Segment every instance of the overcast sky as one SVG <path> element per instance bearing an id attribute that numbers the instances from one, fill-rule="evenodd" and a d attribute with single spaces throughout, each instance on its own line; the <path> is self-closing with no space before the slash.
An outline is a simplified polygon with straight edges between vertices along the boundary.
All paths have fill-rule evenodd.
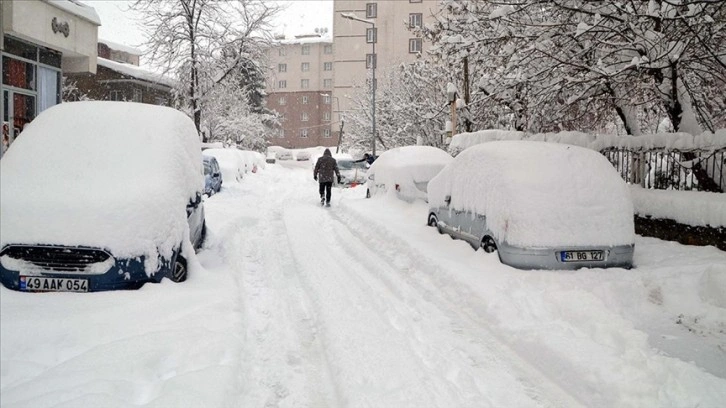
<path id="1" fill-rule="evenodd" d="M 312 33 L 317 27 L 327 27 L 332 33 L 332 20 L 333 0 L 294 0 L 292 1 L 277 1 L 287 7 L 277 20 L 278 32 L 291 36 L 304 33 Z M 99 29 L 99 38 L 130 46 L 136 46 L 143 41 L 143 36 L 136 24 L 133 13 L 127 10 L 130 1 L 122 0 L 81 0 L 85 3 L 93 6 L 101 19 L 102 25 Z"/>

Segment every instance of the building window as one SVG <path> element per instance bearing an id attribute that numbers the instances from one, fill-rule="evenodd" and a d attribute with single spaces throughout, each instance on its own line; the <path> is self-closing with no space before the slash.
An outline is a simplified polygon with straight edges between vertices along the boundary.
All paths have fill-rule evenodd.
<path id="1" fill-rule="evenodd" d="M 113 90 L 109 91 L 109 100 L 112 101 L 123 101 L 124 99 L 123 91 L 117 90 Z"/>
<path id="2" fill-rule="evenodd" d="M 309 116 L 307 112 L 302 112 L 301 115 L 301 120 L 302 122 L 306 122 L 309 121 Z"/>
<path id="3" fill-rule="evenodd" d="M 324 129 L 323 132 L 323 137 L 325 138 L 329 138 L 331 137 L 331 133 L 330 129 Z"/>
<path id="4" fill-rule="evenodd" d="M 323 115 L 323 120 L 326 121 L 330 121 L 331 117 L 331 113 L 329 111 L 325 111 Z"/>
<path id="5" fill-rule="evenodd" d="M 324 94 L 323 97 L 323 103 L 326 104 L 330 104 L 331 102 L 331 95 L 327 94 Z"/>
<path id="6" fill-rule="evenodd" d="M 309 55 L 310 53 L 310 46 L 308 45 L 302 45 L 301 52 L 302 55 Z"/>
<path id="7" fill-rule="evenodd" d="M 301 63 L 301 70 L 302 72 L 306 72 L 310 70 L 310 64 L 308 62 L 305 62 Z"/>
<path id="8" fill-rule="evenodd" d="M 368 69 L 376 67 L 376 65 L 377 55 L 373 54 L 367 54 L 366 57 L 366 69 Z"/>
<path id="9" fill-rule="evenodd" d="M 308 138 L 308 129 L 301 129 L 300 132 L 300 137 L 303 138 Z"/>
<path id="10" fill-rule="evenodd" d="M 302 79 L 301 82 L 301 88 L 304 89 L 308 89 L 309 87 L 309 79 Z"/>
<path id="11" fill-rule="evenodd" d="M 308 104 L 309 102 L 309 96 L 302 96 L 302 104 Z"/>
<path id="12" fill-rule="evenodd" d="M 282 80 L 278 81 L 278 88 L 282 89 L 286 88 L 287 84 L 286 85 L 286 80 Z"/>
<path id="13" fill-rule="evenodd" d="M 134 89 L 133 92 L 133 96 L 132 101 L 135 102 L 142 102 L 142 90 L 138 89 Z"/>
<path id="14" fill-rule="evenodd" d="M 422 50 L 422 39 L 418 38 L 411 38 L 413 39 L 409 39 L 409 53 L 420 53 Z"/>
<path id="15" fill-rule="evenodd" d="M 284 138 L 285 136 L 285 132 L 283 128 L 281 128 L 280 130 L 279 128 L 278 137 L 280 138 Z"/>
<path id="16" fill-rule="evenodd" d="M 333 52 L 333 46 L 331 45 L 325 45 L 324 48 L 324 54 L 332 54 Z"/>
<path id="17" fill-rule="evenodd" d="M 286 49 L 284 47 L 280 47 L 282 48 L 279 48 L 278 53 L 279 56 L 286 56 Z"/>
<path id="18" fill-rule="evenodd" d="M 283 73 L 283 72 L 287 72 L 287 64 L 281 63 L 282 64 L 278 64 L 278 72 Z"/>
<path id="19" fill-rule="evenodd" d="M 377 43 L 377 28 L 367 28 L 366 31 L 366 42 L 369 43 Z"/>
<path id="20" fill-rule="evenodd" d="M 409 15 L 409 27 L 412 28 L 421 27 L 422 25 L 422 13 L 412 13 L 410 14 Z"/>
<path id="21" fill-rule="evenodd" d="M 286 105 L 286 98 L 285 96 L 281 96 L 280 98 L 279 96 L 279 105 Z"/>
<path id="22" fill-rule="evenodd" d="M 332 79 L 324 79 L 323 82 L 323 88 L 328 89 L 332 88 Z"/>
<path id="23" fill-rule="evenodd" d="M 367 3 L 366 6 L 366 18 L 376 18 L 377 16 L 377 3 Z"/>
<path id="24" fill-rule="evenodd" d="M 410 3 L 420 3 L 423 1 L 421 0 L 409 0 Z"/>
<path id="25" fill-rule="evenodd" d="M 331 62 L 325 62 L 324 65 L 324 71 L 332 71 L 333 69 L 333 63 Z"/>

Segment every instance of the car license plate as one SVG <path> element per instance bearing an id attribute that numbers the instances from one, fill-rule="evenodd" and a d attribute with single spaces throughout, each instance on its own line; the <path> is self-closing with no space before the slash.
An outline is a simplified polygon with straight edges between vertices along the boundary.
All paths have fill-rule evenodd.
<path id="1" fill-rule="evenodd" d="M 604 255 L 603 251 L 599 250 L 593 250 L 591 251 L 564 251 L 560 252 L 561 260 L 563 262 L 571 262 L 594 261 L 604 261 Z"/>
<path id="2" fill-rule="evenodd" d="M 88 292 L 88 279 L 62 278 L 45 277 L 25 276 L 20 276 L 20 290 L 27 291 L 48 291 L 71 292 Z"/>

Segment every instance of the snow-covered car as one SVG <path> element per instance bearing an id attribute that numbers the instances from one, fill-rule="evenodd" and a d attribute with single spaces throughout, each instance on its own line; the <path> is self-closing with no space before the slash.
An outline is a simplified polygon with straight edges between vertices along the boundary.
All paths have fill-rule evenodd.
<path id="1" fill-rule="evenodd" d="M 293 159 L 293 155 L 291 151 L 286 149 L 282 150 L 280 150 L 276 152 L 275 156 L 277 160 L 291 160 Z"/>
<path id="2" fill-rule="evenodd" d="M 430 180 L 435 176 L 448 164 L 453 160 L 450 154 L 438 148 L 430 146 L 405 146 L 389 150 L 381 154 L 370 166 L 367 173 L 367 189 L 366 196 L 370 197 L 391 192 L 403 200 L 411 202 L 417 199 L 426 200 L 427 186 Z"/>
<path id="3" fill-rule="evenodd" d="M 211 196 L 220 191 L 222 184 L 222 177 L 220 168 L 216 158 L 209 156 L 203 156 L 203 161 L 205 182 L 204 193 L 209 196 Z"/>
<path id="4" fill-rule="evenodd" d="M 363 162 L 356 162 L 350 155 L 344 154 L 337 154 L 332 156 L 336 159 L 341 176 L 341 185 L 347 187 L 353 187 L 366 182 L 366 178 L 368 167 L 367 163 Z"/>
<path id="5" fill-rule="evenodd" d="M 265 162 L 268 164 L 275 164 L 276 162 L 276 158 L 275 153 L 271 152 L 268 152 L 266 156 Z"/>
<path id="6" fill-rule="evenodd" d="M 0 282 L 10 289 L 25 291 L 64 291 L 85 292 L 139 287 L 148 282 L 158 282 L 166 277 L 178 283 L 187 278 L 187 260 L 202 243 L 205 233 L 205 218 L 202 197 L 204 182 L 200 142 L 193 122 L 183 113 L 167 107 L 127 102 L 94 101 L 64 103 L 45 110 L 28 125 L 0 162 Z"/>
<path id="7" fill-rule="evenodd" d="M 202 155 L 214 157 L 218 161 L 222 174 L 222 180 L 229 183 L 234 182 L 238 182 L 243 179 L 245 172 L 245 163 L 237 148 L 225 148 L 219 149 L 215 148 L 211 148 L 202 151 Z"/>
<path id="8" fill-rule="evenodd" d="M 311 154 L 309 151 L 301 150 L 303 151 L 298 151 L 296 154 L 296 160 L 299 161 L 305 161 L 310 160 L 311 156 Z"/>
<path id="9" fill-rule="evenodd" d="M 521 269 L 576 269 L 584 267 L 631 267 L 634 249 L 634 229 L 633 204 L 627 185 L 604 156 L 590 149 L 562 144 L 526 141 L 498 141 L 473 146 L 465 150 L 428 183 L 428 225 L 487 252 L 497 251 L 502 263 Z"/>
<path id="10" fill-rule="evenodd" d="M 264 156 L 260 153 L 255 151 L 243 150 L 239 150 L 239 154 L 240 154 L 243 160 L 246 172 L 250 172 L 255 173 L 260 169 L 265 168 L 266 161 Z"/>

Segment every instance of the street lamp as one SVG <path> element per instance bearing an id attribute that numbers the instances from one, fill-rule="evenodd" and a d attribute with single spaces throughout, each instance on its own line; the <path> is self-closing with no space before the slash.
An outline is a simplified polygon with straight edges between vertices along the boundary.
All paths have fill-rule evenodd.
<path id="1" fill-rule="evenodd" d="M 339 138 L 336 149 L 336 154 L 339 153 L 341 141 L 342 141 L 343 134 L 344 120 L 342 119 L 339 102 L 339 97 L 332 96 L 331 94 L 327 94 L 321 93 L 320 95 L 322 96 L 329 97 L 336 100 L 338 117 L 340 124 Z"/>
<path id="2" fill-rule="evenodd" d="M 375 72 L 377 63 L 377 59 L 376 55 L 375 46 L 377 39 L 377 35 L 375 27 L 375 22 L 373 21 L 361 18 L 352 13 L 341 13 L 341 16 L 346 19 L 358 21 L 372 26 L 373 36 L 372 46 L 373 48 L 371 68 L 372 70 L 372 81 L 371 85 L 372 101 L 371 113 L 372 121 L 372 133 L 371 148 L 373 157 L 376 156 L 376 80 Z"/>

